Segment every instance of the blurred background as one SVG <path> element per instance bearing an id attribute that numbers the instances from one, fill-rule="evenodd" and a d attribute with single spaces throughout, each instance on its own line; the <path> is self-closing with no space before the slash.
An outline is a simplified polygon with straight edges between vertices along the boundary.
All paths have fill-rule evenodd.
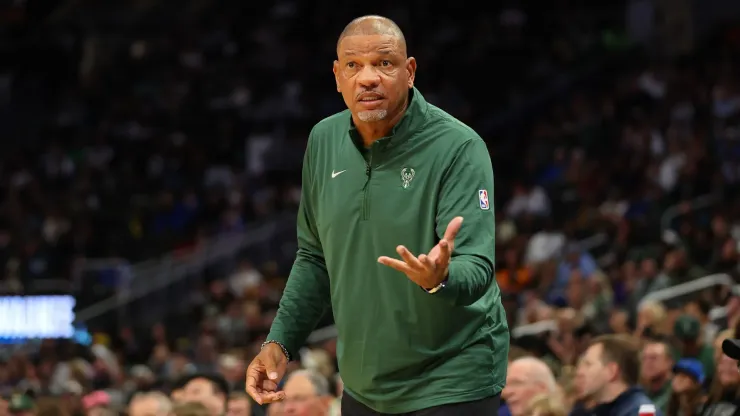
<path id="1" fill-rule="evenodd" d="M 715 341 L 734 334 L 740 313 L 740 291 L 737 286 L 740 237 L 740 3 L 732 0 L 602 0 L 456 2 L 435 4 L 378 0 L 373 5 L 293 0 L 250 2 L 231 0 L 0 0 L 0 360 L 0 414 L 39 413 L 43 400 L 67 415 L 126 412 L 129 399 L 140 390 L 171 392 L 182 375 L 220 372 L 235 393 L 229 415 L 260 415 L 267 411 L 242 397 L 244 369 L 267 334 L 296 251 L 295 214 L 300 193 L 300 167 L 309 129 L 319 120 L 344 108 L 331 74 L 337 36 L 351 19 L 369 13 L 386 15 L 400 24 L 419 67 L 416 84 L 428 100 L 473 127 L 487 142 L 496 175 L 497 279 L 505 298 L 515 355 L 536 355 L 550 363 L 570 402 L 577 400 L 571 372 L 584 345 L 596 334 L 627 333 L 645 341 L 663 339 L 675 346 L 675 358 L 701 347 L 707 386 L 736 392 L 740 377 L 711 377 L 722 364 Z M 269 409 L 270 415 L 333 413 L 342 384 L 336 375 L 334 330 L 330 313 L 311 336 L 299 364 L 323 376 L 307 394 L 327 405 Z M 672 363 L 643 368 L 644 386 L 653 397 L 670 383 Z"/>

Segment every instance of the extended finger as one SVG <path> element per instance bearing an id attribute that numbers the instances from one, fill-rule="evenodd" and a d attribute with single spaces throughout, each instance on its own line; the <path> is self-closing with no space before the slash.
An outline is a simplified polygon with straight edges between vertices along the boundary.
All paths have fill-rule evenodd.
<path id="1" fill-rule="evenodd" d="M 385 256 L 378 257 L 378 262 L 384 265 L 392 268 L 407 275 L 414 272 L 409 265 L 402 261 Z"/>
<path id="2" fill-rule="evenodd" d="M 279 392 L 267 392 L 262 394 L 263 402 L 266 403 L 271 403 L 280 401 L 284 399 L 286 394 L 282 391 L 277 391 Z"/>
<path id="3" fill-rule="evenodd" d="M 436 260 L 436 265 L 438 266 L 446 264 L 449 262 L 451 255 L 450 244 L 445 238 L 439 242 L 440 250 L 440 254 Z"/>
<path id="4" fill-rule="evenodd" d="M 444 236 L 443 240 L 447 240 L 449 243 L 453 242 L 460 229 L 463 222 L 463 217 L 459 216 L 452 219 L 448 225 L 446 230 Z"/>
<path id="5" fill-rule="evenodd" d="M 412 268 L 419 269 L 423 269 L 424 267 L 420 261 L 403 245 L 399 245 L 396 250 L 406 263 L 408 265 Z"/>
<path id="6" fill-rule="evenodd" d="M 261 394 L 259 393 L 254 385 L 248 383 L 246 387 L 246 391 L 257 403 L 261 405 L 264 404 L 262 400 Z"/>
<path id="7" fill-rule="evenodd" d="M 435 263 L 429 256 L 425 254 L 420 254 L 419 259 L 420 263 L 424 266 L 425 269 L 432 270 L 436 268 Z"/>

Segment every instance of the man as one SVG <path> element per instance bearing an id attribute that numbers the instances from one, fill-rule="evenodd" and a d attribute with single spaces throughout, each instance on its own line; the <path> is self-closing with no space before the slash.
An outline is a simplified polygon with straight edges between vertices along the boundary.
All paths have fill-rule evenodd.
<path id="1" fill-rule="evenodd" d="M 704 342 L 701 329 L 701 322 L 696 317 L 686 314 L 678 317 L 674 324 L 674 336 L 679 342 L 679 354 L 681 358 L 694 358 L 699 360 L 704 366 L 704 371 L 707 379 L 711 380 L 714 374 L 715 367 L 714 358 L 714 350 L 712 346 Z"/>
<path id="2" fill-rule="evenodd" d="M 245 387 L 244 382 L 245 363 L 242 359 L 230 354 L 222 354 L 218 360 L 218 373 L 222 374 L 226 380 L 231 391 L 244 391 Z"/>
<path id="3" fill-rule="evenodd" d="M 299 370 L 290 374 L 284 386 L 285 398 L 283 411 L 286 416 L 323 416 L 327 413 L 330 396 L 329 383 L 320 373 L 312 370 Z"/>
<path id="4" fill-rule="evenodd" d="M 170 416 L 173 408 L 170 399 L 164 394 L 157 392 L 150 392 L 148 393 L 140 393 L 133 396 L 129 405 L 128 416 Z"/>
<path id="5" fill-rule="evenodd" d="M 249 397 L 246 393 L 242 392 L 235 392 L 230 395 L 229 399 L 228 404 L 227 416 L 252 416 L 252 403 Z"/>
<path id="6" fill-rule="evenodd" d="M 509 336 L 499 290 L 494 278 L 495 222 L 490 200 L 493 190 L 493 173 L 487 148 L 477 133 L 430 103 L 413 87 L 417 61 L 407 56 L 405 38 L 396 24 L 384 17 L 366 16 L 353 20 L 339 37 L 334 72 L 337 88 L 349 109 L 317 123 L 310 135 L 303 167 L 302 197 L 298 217 L 298 253 L 267 341 L 247 370 L 247 390 L 258 403 L 274 402 L 285 396 L 276 389 L 287 365 L 330 305 L 338 331 L 338 362 L 345 389 L 342 401 L 342 415 L 415 413 L 425 408 L 424 415 L 468 414 L 485 415 L 495 413 L 504 383 Z M 389 257 L 395 251 L 401 259 Z"/>
<path id="7" fill-rule="evenodd" d="M 665 413 L 668 402 L 671 392 L 671 385 L 673 362 L 673 354 L 670 346 L 666 341 L 652 339 L 647 341 L 642 350 L 641 363 L 641 369 L 640 373 L 643 387 L 648 397 L 652 400 L 656 407 Z"/>
<path id="8" fill-rule="evenodd" d="M 551 370 L 544 361 L 531 357 L 525 357 L 514 360 L 508 366 L 506 385 L 502 393 L 502 397 L 506 402 L 512 416 L 526 416 L 528 410 L 532 399 L 541 394 L 557 394 L 557 383 Z"/>
<path id="9" fill-rule="evenodd" d="M 684 305 L 684 312 L 688 315 L 693 317 L 699 321 L 701 325 L 701 334 L 700 338 L 704 344 L 712 344 L 716 338 L 719 331 L 719 327 L 713 323 L 710 317 L 710 312 L 713 306 L 709 301 L 699 298 L 690 301 Z"/>
<path id="10" fill-rule="evenodd" d="M 228 383 L 224 377 L 219 374 L 196 373 L 185 377 L 177 384 L 183 386 L 181 398 L 184 402 L 197 402 L 203 404 L 209 411 L 211 416 L 221 416 L 227 411 L 228 393 L 229 392 Z"/>
<path id="11" fill-rule="evenodd" d="M 598 415 L 625 416 L 632 416 L 638 414 L 639 407 L 644 404 L 653 404 L 637 385 L 639 381 L 639 374 L 640 366 L 638 341 L 626 335 L 606 335 L 594 339 L 578 362 L 576 376 L 583 391 L 582 396 L 585 402 L 593 402 L 596 406 L 591 413 Z"/>

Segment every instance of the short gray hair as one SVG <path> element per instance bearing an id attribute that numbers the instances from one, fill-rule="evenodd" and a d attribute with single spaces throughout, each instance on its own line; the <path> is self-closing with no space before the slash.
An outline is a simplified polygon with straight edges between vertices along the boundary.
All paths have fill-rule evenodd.
<path id="1" fill-rule="evenodd" d="M 143 400 L 155 400 L 158 405 L 158 411 L 164 414 L 168 414 L 172 412 L 173 407 L 172 402 L 168 396 L 160 392 L 141 392 L 143 393 L 138 393 L 133 396 L 130 403 L 131 405 L 134 401 Z"/>
<path id="2" fill-rule="evenodd" d="M 294 377 L 301 376 L 306 377 L 314 388 L 316 395 L 321 396 L 326 396 L 331 394 L 328 380 L 324 376 L 318 372 L 314 370 L 308 369 L 302 369 L 293 372 L 289 375 L 288 380 Z"/>

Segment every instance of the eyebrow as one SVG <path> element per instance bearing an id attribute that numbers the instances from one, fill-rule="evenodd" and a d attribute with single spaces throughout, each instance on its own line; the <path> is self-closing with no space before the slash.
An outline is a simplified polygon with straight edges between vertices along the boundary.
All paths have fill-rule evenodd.
<path id="1" fill-rule="evenodd" d="M 389 49 L 383 49 L 376 51 L 376 52 L 382 55 L 390 55 L 394 53 L 394 51 Z M 354 56 L 358 55 L 358 53 L 354 51 L 350 50 L 349 51 L 345 51 L 343 55 L 346 56 Z"/>

